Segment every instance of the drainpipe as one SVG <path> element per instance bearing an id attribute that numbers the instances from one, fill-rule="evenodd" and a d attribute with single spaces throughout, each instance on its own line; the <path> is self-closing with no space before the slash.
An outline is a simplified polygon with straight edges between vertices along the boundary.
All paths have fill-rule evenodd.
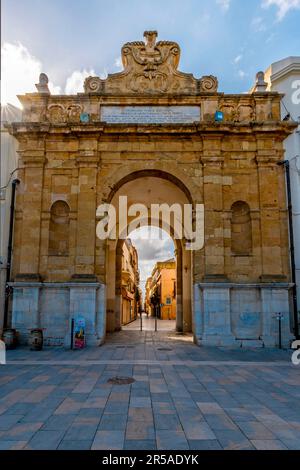
<path id="1" fill-rule="evenodd" d="M 285 168 L 287 188 L 288 215 L 289 221 L 289 229 L 290 249 L 291 271 L 292 281 L 293 285 L 292 290 L 293 309 L 294 317 L 294 334 L 296 339 L 300 339 L 299 333 L 298 314 L 297 296 L 296 277 L 295 257 L 294 242 L 293 222 L 292 205 L 291 191 L 290 174 L 290 164 L 288 160 L 283 160 L 285 161 L 278 162 L 278 165 L 283 165 Z"/>
<path id="2" fill-rule="evenodd" d="M 15 200 L 16 186 L 21 182 L 17 179 L 14 179 L 12 182 L 11 202 L 10 209 L 9 236 L 8 243 L 7 261 L 6 274 L 5 296 L 4 317 L 3 325 L 3 329 L 7 328 L 8 318 L 8 313 L 9 299 L 10 289 L 8 285 L 10 281 L 11 268 L 12 252 L 13 231 L 14 223 Z"/>

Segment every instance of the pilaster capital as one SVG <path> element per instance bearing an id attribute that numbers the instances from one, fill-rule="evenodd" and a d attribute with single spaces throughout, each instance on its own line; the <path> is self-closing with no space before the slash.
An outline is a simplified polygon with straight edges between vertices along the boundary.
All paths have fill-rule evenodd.
<path id="1" fill-rule="evenodd" d="M 100 154 L 101 153 L 96 150 L 79 150 L 77 154 L 76 155 L 76 163 L 80 168 L 84 168 L 88 167 L 93 168 L 98 168 L 99 166 L 100 158 Z"/>
<path id="2" fill-rule="evenodd" d="M 38 167 L 42 168 L 45 164 L 47 161 L 44 150 L 37 150 L 29 149 L 31 150 L 26 150 L 18 151 L 18 154 L 21 160 L 21 162 L 20 163 L 27 167 Z"/>
<path id="3" fill-rule="evenodd" d="M 273 167 L 280 161 L 282 156 L 277 153 L 278 152 L 273 153 L 269 153 L 266 151 L 260 151 L 262 152 L 257 152 L 255 159 L 258 167 L 260 168 L 263 167 Z"/>

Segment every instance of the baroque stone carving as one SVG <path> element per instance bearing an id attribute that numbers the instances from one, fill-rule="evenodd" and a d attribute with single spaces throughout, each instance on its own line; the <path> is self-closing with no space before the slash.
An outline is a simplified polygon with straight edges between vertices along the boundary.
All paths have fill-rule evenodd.
<path id="1" fill-rule="evenodd" d="M 80 115 L 82 111 L 82 107 L 80 105 L 74 104 L 75 105 L 70 105 L 67 110 L 68 116 L 68 121 L 71 122 L 79 122 L 80 120 Z"/>
<path id="2" fill-rule="evenodd" d="M 236 106 L 233 104 L 224 104 L 221 106 L 221 110 L 224 114 L 224 117 L 225 121 L 233 122 L 237 121 L 237 113 Z"/>
<path id="3" fill-rule="evenodd" d="M 98 77 L 94 77 L 90 76 L 89 77 L 85 79 L 84 86 L 85 91 L 86 93 L 95 92 L 99 92 L 103 89 L 102 85 L 104 81 Z"/>
<path id="4" fill-rule="evenodd" d="M 47 111 L 46 116 L 49 121 L 54 124 L 58 124 L 65 123 L 66 121 L 66 116 L 65 109 L 62 105 L 56 104 L 51 104 L 50 106 L 49 104 Z"/>
<path id="5" fill-rule="evenodd" d="M 78 104 L 70 104 L 66 109 L 63 105 L 57 104 L 52 104 L 48 106 L 46 114 L 46 120 L 47 120 L 54 124 L 59 124 L 68 122 L 72 123 L 73 122 L 80 122 L 80 115 L 82 112 L 82 106 Z"/>
<path id="6" fill-rule="evenodd" d="M 241 104 L 239 104 L 237 111 L 238 121 L 243 122 L 250 122 L 254 120 L 255 118 L 255 112 L 253 106 L 249 104 L 243 103 Z"/>
<path id="7" fill-rule="evenodd" d="M 165 93 L 196 94 L 200 92 L 216 92 L 218 84 L 216 77 L 210 76 L 206 76 L 201 79 L 197 79 L 191 74 L 184 73 L 177 70 L 178 68 L 180 56 L 180 47 L 176 42 L 168 41 L 162 41 L 156 42 L 157 35 L 157 31 L 146 31 L 144 34 L 145 42 L 141 41 L 127 42 L 122 48 L 121 54 L 124 71 L 114 74 L 109 74 L 107 78 L 102 80 L 100 77 L 89 77 L 85 80 L 84 87 L 85 93 L 115 94 L 161 94 Z"/>
<path id="8" fill-rule="evenodd" d="M 224 114 L 224 120 L 228 122 L 241 122 L 245 123 L 254 121 L 256 116 L 255 107 L 250 97 L 244 98 L 244 97 L 239 100 L 238 99 L 226 100 L 222 99 L 220 102 L 220 109 Z"/>
<path id="9" fill-rule="evenodd" d="M 216 93 L 218 88 L 218 82 L 217 78 L 211 75 L 209 76 L 203 76 L 200 80 L 200 91 L 203 92 L 211 92 Z"/>

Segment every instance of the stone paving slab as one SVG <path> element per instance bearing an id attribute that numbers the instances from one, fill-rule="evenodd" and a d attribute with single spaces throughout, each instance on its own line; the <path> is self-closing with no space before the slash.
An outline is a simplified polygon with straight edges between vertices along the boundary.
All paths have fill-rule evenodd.
<path id="1" fill-rule="evenodd" d="M 81 351 L 66 351 L 62 348 L 49 348 L 37 353 L 25 348 L 8 351 L 8 364 L 0 367 L 0 450 L 9 449 L 111 449 L 144 450 L 277 449 L 300 449 L 300 369 L 290 363 L 291 351 L 266 350 L 251 350 L 197 347 L 191 341 L 190 337 L 176 336 L 174 332 L 155 335 L 151 332 L 127 332 L 111 336 L 104 346 L 97 348 L 87 348 Z M 135 383 L 124 385 L 114 385 L 107 381 L 114 376 L 126 376 L 135 378 Z M 167 346 L 170 351 L 159 351 L 159 347 Z"/>

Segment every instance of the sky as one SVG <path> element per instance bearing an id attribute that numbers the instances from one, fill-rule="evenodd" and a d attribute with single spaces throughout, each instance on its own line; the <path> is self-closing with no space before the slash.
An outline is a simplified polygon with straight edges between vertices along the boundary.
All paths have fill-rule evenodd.
<path id="1" fill-rule="evenodd" d="M 21 106 L 16 95 L 36 91 L 35 85 L 41 72 L 48 74 L 51 93 L 71 94 L 83 91 L 83 79 L 89 75 L 97 75 L 104 78 L 106 74 L 121 71 L 120 51 L 123 44 L 128 41 L 143 40 L 143 31 L 154 29 L 158 31 L 158 40 L 172 40 L 179 43 L 181 50 L 180 71 L 193 73 L 196 78 L 211 74 L 218 77 L 220 91 L 227 93 L 246 93 L 254 83 L 256 73 L 267 68 L 271 63 L 288 56 L 300 55 L 300 0 L 87 0 L 2 0 L 1 22 L 2 26 L 1 47 L 2 51 L 1 92 L 1 102 Z M 156 261 L 171 258 L 175 252 L 172 240 L 167 236 L 162 240 L 157 240 L 158 234 L 152 234 L 152 240 L 137 240 L 135 234 L 130 235 L 138 249 L 141 279 L 146 280 Z"/>
<path id="2" fill-rule="evenodd" d="M 154 266 L 157 261 L 162 261 L 173 258 L 175 247 L 172 239 L 165 231 L 155 227 L 142 227 L 131 232 L 130 237 L 132 243 L 136 248 L 138 252 L 138 262 L 140 274 L 140 284 L 144 297 L 145 293 L 145 284 L 147 279 L 150 275 Z"/>
<path id="3" fill-rule="evenodd" d="M 124 42 L 143 39 L 143 30 L 155 29 L 159 32 L 158 40 L 173 40 L 178 42 L 181 48 L 180 70 L 194 74 L 198 78 L 204 75 L 216 75 L 219 80 L 219 90 L 228 93 L 240 93 L 248 91 L 252 85 L 257 71 L 264 70 L 273 62 L 288 56 L 300 54 L 300 0 L 154 0 L 148 1 L 136 0 L 2 0 L 1 20 L 2 24 L 2 78 L 1 82 L 2 100 L 20 106 L 15 94 L 36 91 L 34 86 L 41 71 L 48 74 L 52 93 L 76 93 L 82 90 L 84 78 L 91 74 L 103 76 L 120 70 L 120 49 Z"/>

